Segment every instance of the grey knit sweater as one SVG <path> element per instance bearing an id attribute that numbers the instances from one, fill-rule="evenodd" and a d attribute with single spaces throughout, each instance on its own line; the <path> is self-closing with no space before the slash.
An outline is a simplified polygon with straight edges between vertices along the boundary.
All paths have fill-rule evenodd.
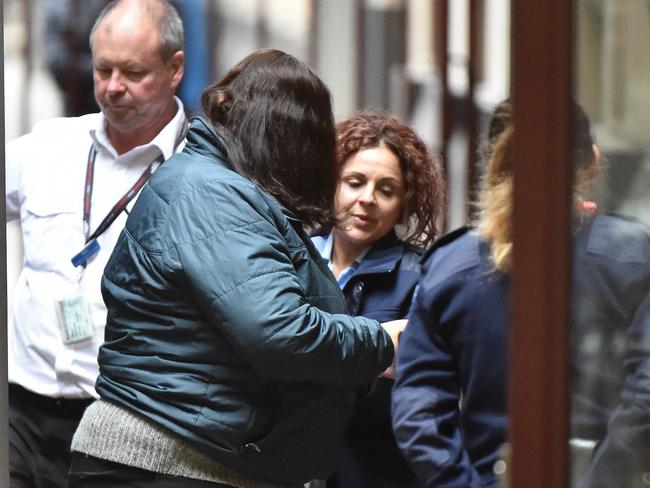
<path id="1" fill-rule="evenodd" d="M 100 399 L 88 407 L 74 436 L 71 447 L 72 451 L 83 453 L 98 458 L 158 473 L 221 483 L 242 488 L 284 488 L 279 486 L 248 478 L 217 463 L 185 442 L 169 431 L 126 409 L 112 402 Z"/>

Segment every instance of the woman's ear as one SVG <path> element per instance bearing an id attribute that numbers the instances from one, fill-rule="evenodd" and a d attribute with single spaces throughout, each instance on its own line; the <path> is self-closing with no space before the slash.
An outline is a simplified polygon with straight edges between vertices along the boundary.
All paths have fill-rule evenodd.
<path id="1" fill-rule="evenodd" d="M 406 237 L 411 229 L 411 215 L 408 209 L 408 206 L 405 205 L 401 213 L 401 217 L 394 227 L 394 231 L 398 238 L 402 240 Z"/>
<path id="2" fill-rule="evenodd" d="M 220 105 L 226 102 L 227 100 L 227 95 L 226 91 L 222 89 L 217 91 L 217 101 L 219 105 Z"/>

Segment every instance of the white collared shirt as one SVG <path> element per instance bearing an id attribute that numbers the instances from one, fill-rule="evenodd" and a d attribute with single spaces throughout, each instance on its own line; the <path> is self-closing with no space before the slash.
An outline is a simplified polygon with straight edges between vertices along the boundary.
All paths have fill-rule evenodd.
<path id="1" fill-rule="evenodd" d="M 96 397 L 94 386 L 98 373 L 97 354 L 104 337 L 106 310 L 99 286 L 103 270 L 128 216 L 123 212 L 97 240 L 100 246 L 99 252 L 83 271 L 73 266 L 70 259 L 84 247 L 83 212 L 84 185 L 90 146 L 94 144 L 96 152 L 90 223 L 90 232 L 94 231 L 115 204 L 132 186 L 151 162 L 162 152 L 165 160 L 184 145 L 178 143 L 184 132 L 186 122 L 182 103 L 177 99 L 178 113 L 151 142 L 119 156 L 109 141 L 103 114 L 90 114 L 79 117 L 50 119 L 37 124 L 31 132 L 6 145 L 6 220 L 20 219 L 23 244 L 23 266 L 14 291 L 14 302 L 8 330 L 8 380 L 42 395 L 73 398 Z M 85 297 L 90 306 L 95 332 L 92 339 L 73 345 L 63 345 L 56 312 L 56 300 L 80 294 Z M 127 211 L 132 208 L 137 196 L 128 204 Z"/>

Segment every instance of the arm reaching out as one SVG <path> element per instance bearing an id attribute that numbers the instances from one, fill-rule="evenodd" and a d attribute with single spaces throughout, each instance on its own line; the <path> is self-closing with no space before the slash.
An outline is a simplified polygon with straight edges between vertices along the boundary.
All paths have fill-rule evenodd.
<path id="1" fill-rule="evenodd" d="M 407 319 L 400 319 L 382 323 L 382 326 L 389 335 L 393 344 L 395 352 L 392 364 L 379 376 L 391 379 L 395 379 L 395 360 L 399 343 L 400 337 L 408 322 Z"/>

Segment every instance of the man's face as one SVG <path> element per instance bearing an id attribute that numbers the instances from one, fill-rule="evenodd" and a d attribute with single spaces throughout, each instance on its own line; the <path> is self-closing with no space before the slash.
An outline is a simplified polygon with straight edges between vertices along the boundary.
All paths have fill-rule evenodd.
<path id="1" fill-rule="evenodd" d="M 135 131 L 160 131 L 176 111 L 173 95 L 182 78 L 183 70 L 183 53 L 179 51 L 165 64 L 160 55 L 157 29 L 149 22 L 142 23 L 135 28 L 131 28 L 123 23 L 109 22 L 101 24 L 95 33 L 92 45 L 94 72 L 94 89 L 96 100 L 108 120 L 109 132 L 113 130 L 123 134 Z"/>

